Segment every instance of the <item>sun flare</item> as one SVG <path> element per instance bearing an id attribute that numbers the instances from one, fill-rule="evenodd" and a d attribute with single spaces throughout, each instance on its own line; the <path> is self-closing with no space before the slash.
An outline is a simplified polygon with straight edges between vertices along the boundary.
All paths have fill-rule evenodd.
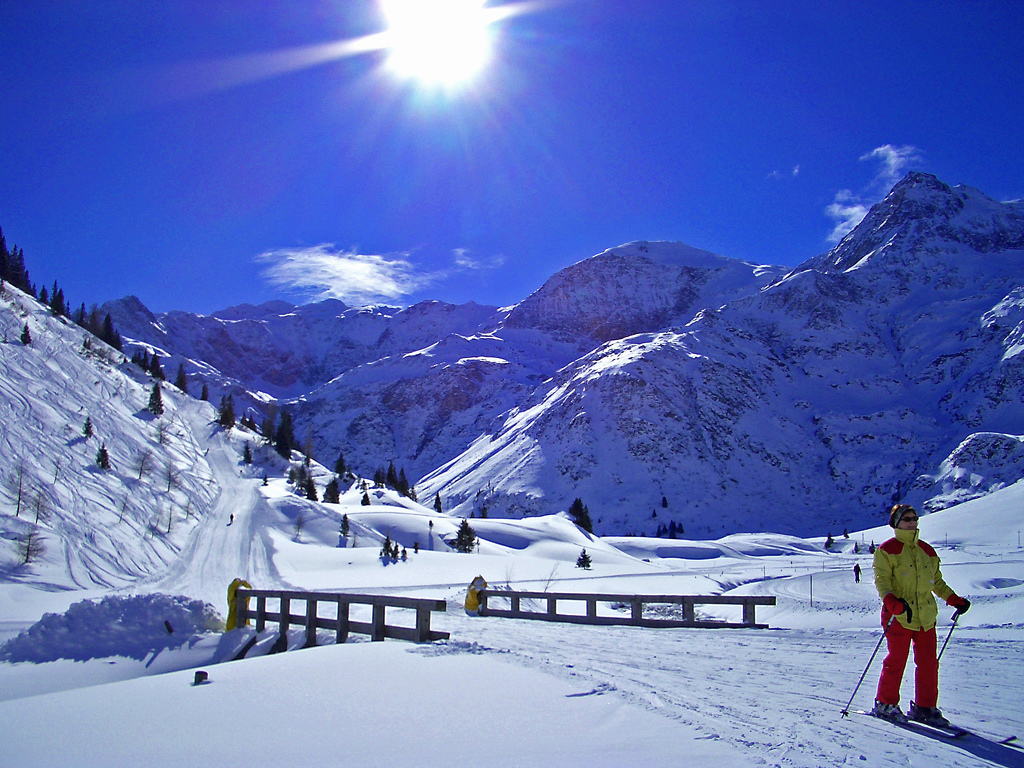
<path id="1" fill-rule="evenodd" d="M 491 54 L 491 35 L 488 28 L 490 20 L 483 6 L 483 0 L 380 0 L 388 26 L 389 46 L 389 67 L 399 75 L 432 85 L 453 86 L 471 79 L 487 64 Z"/>

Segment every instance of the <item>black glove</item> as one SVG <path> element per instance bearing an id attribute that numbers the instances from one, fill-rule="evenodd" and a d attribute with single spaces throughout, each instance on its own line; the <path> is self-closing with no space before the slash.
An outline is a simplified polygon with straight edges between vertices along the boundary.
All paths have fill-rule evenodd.
<path id="1" fill-rule="evenodd" d="M 903 608 L 903 611 L 906 615 L 907 622 L 910 623 L 913 621 L 913 617 L 912 610 L 910 606 L 905 599 L 898 598 L 898 602 L 902 604 Z"/>
<path id="2" fill-rule="evenodd" d="M 952 596 L 948 602 L 948 604 L 955 608 L 958 613 L 965 614 L 969 609 L 972 603 L 967 599 L 956 596 Z"/>

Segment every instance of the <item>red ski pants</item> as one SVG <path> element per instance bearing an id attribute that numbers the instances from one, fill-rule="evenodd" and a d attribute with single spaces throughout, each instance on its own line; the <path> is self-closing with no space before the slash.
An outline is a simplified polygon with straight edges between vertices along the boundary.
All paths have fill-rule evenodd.
<path id="1" fill-rule="evenodd" d="M 898 705 L 900 698 L 900 689 L 911 644 L 913 644 L 916 669 L 915 680 L 915 702 L 920 707 L 933 707 L 937 706 L 938 688 L 938 664 L 936 658 L 936 632 L 934 627 L 928 630 L 908 630 L 894 618 L 886 634 L 888 653 L 884 660 L 877 691 L 876 700 L 886 704 Z"/>

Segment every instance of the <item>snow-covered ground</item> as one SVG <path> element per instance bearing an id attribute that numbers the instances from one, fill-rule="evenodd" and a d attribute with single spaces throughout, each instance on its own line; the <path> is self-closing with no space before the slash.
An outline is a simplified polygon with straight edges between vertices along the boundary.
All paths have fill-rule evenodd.
<path id="1" fill-rule="evenodd" d="M 219 664 L 240 645 L 236 635 L 203 634 L 140 660 L 123 657 L 0 665 L 0 724 L 6 765 L 135 765 L 152 759 L 168 765 L 319 762 L 346 765 L 382 765 L 406 758 L 423 765 L 677 765 L 681 761 L 732 766 L 917 765 L 1024 765 L 1024 753 L 993 738 L 949 743 L 901 731 L 863 716 L 840 716 L 881 632 L 866 545 L 886 539 L 888 528 L 853 533 L 826 553 L 822 543 L 772 535 L 733 536 L 713 543 L 652 540 L 591 540 L 561 517 L 513 521 L 472 521 L 485 540 L 476 554 L 453 554 L 443 543 L 458 522 L 378 490 L 369 509 L 358 504 L 363 492 L 353 487 L 338 506 L 312 503 L 291 494 L 282 479 L 263 486 L 231 466 L 222 480 L 234 482 L 236 491 L 213 507 L 165 578 L 128 591 L 182 592 L 210 600 L 225 613 L 228 577 L 243 576 L 259 587 L 287 586 L 446 598 L 449 611 L 434 616 L 433 627 L 452 633 L 449 641 L 420 646 L 392 640 L 374 644 L 355 634 L 349 643 Z M 955 722 L 995 738 L 1024 733 L 1024 556 L 1016 540 L 1024 524 L 1024 482 L 922 520 L 923 535 L 938 546 L 948 583 L 973 600 L 972 610 L 960 620 L 943 658 L 941 706 Z M 583 626 L 468 616 L 460 609 L 467 583 L 479 573 L 493 584 L 535 590 L 623 593 L 775 594 L 779 605 L 757 609 L 768 630 L 651 629 Z M 24 588 L 3 585 L 8 632 L 81 597 L 78 592 L 40 593 L 38 602 L 26 599 Z M 378 554 L 383 534 L 407 547 L 408 561 L 384 564 Z M 854 710 L 870 707 L 881 658 L 880 653 L 853 703 Z M 338 547 L 340 514 L 352 523 L 347 547 Z M 573 566 L 583 546 L 595 561 L 589 572 Z M 193 687 L 193 667 L 208 671 L 209 683 Z M 851 567 L 859 561 L 866 578 L 855 585 Z M 950 611 L 944 608 L 939 632 L 948 633 Z M 294 520 L 301 512 L 306 519 L 296 540 Z M 905 703 L 913 693 L 909 673 L 904 688 Z M 240 545 L 246 537 L 259 557 Z"/>
<path id="2" fill-rule="evenodd" d="M 823 540 L 750 533 L 712 541 L 590 537 L 561 516 L 470 521 L 483 541 L 472 555 L 449 549 L 460 521 L 381 489 L 347 488 L 338 506 L 296 496 L 284 462 L 246 430 L 218 428 L 213 407 L 164 388 L 165 415 L 156 420 L 144 409 L 151 384 L 119 363 L 82 348 L 82 336 L 28 301 L 9 297 L 0 321 L 6 339 L 16 339 L 24 322 L 32 324 L 33 345 L 0 344 L 0 455 L 4 460 L 0 513 L 0 630 L 0 670 L 0 765 L 390 765 L 403 760 L 426 766 L 650 765 L 793 766 L 1024 766 L 1024 751 L 997 741 L 1024 731 L 1024 481 L 921 519 L 923 537 L 937 547 L 948 584 L 974 602 L 953 633 L 942 659 L 940 706 L 952 720 L 981 734 L 955 743 L 913 734 L 867 717 L 841 715 L 880 636 L 878 600 L 871 583 L 869 546 L 890 537 L 888 527 L 852 532 L 826 551 Z M 225 616 L 227 584 L 238 576 L 254 585 L 443 598 L 449 610 L 433 615 L 432 627 L 450 633 L 450 640 L 423 645 L 353 636 L 347 643 L 229 662 L 250 631 L 206 632 L 210 617 L 190 601 L 205 601 Z M 461 608 L 467 584 L 478 574 L 494 585 L 526 590 L 642 594 L 760 594 L 777 596 L 776 607 L 758 607 L 757 618 L 771 629 L 657 629 L 589 626 L 468 616 Z M 47 549 L 27 565 L 18 563 L 14 543 L 34 526 L 38 488 L 53 490 L 37 528 Z M 851 708 L 870 707 L 882 654 L 878 654 Z M 408 559 L 385 563 L 379 550 L 386 535 L 406 549 Z M 16 514 L 12 468 L 22 467 L 27 507 Z M 93 460 L 101 438 L 112 453 L 113 470 L 99 472 Z M 700 615 L 738 619 L 739 607 L 702 607 Z M 950 631 L 950 609 L 940 609 L 940 640 Z M 574 567 L 584 547 L 594 562 L 590 571 Z M 87 415 L 100 434 L 87 440 L 80 430 Z M 312 465 L 321 492 L 331 473 Z M 253 447 L 254 464 L 241 460 L 246 441 Z M 349 537 L 339 537 L 342 514 L 350 519 Z M 210 675 L 206 684 L 192 685 L 199 667 Z M 903 690 L 905 706 L 913 693 L 909 672 Z M 865 570 L 861 584 L 853 581 L 856 562 Z"/>

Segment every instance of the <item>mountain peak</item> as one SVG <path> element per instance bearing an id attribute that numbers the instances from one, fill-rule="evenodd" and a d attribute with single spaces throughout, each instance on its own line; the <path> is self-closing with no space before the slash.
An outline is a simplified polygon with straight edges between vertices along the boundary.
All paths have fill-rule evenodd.
<path id="1" fill-rule="evenodd" d="M 675 322 L 686 322 L 701 308 L 719 306 L 738 297 L 755 293 L 783 273 L 781 268 L 753 264 L 704 251 L 679 242 L 637 241 L 610 249 L 560 270 L 541 287 L 514 308 L 505 322 L 506 327 L 542 329 L 561 339 L 586 339 L 602 342 L 638 333 L 658 330 Z"/>
<path id="2" fill-rule="evenodd" d="M 1024 249 L 1024 208 L 1019 204 L 997 202 L 976 189 L 962 185 L 951 187 L 933 175 L 921 172 L 910 172 L 892 188 L 885 198 L 873 206 L 864 218 L 823 260 L 822 267 L 827 271 L 843 271 L 862 265 L 866 259 L 881 251 L 910 253 L 921 250 L 934 250 L 944 244 L 966 246 L 979 253 Z"/>

